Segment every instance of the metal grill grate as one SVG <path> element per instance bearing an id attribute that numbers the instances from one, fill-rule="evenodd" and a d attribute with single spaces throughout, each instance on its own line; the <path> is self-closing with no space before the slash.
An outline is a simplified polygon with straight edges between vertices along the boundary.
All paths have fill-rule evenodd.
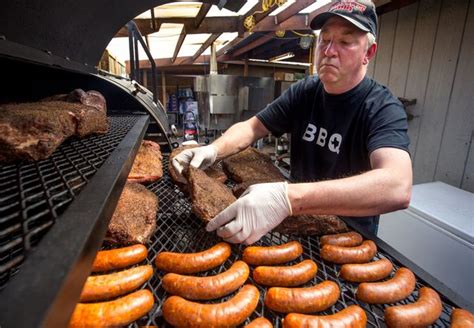
<path id="1" fill-rule="evenodd" d="M 9 279 L 19 271 L 19 267 L 31 249 L 35 247 L 46 233 L 97 171 L 141 116 L 114 116 L 109 118 L 110 132 L 104 135 L 96 135 L 81 139 L 74 138 L 66 141 L 48 159 L 31 163 L 23 163 L 12 165 L 0 166 L 0 289 L 4 287 Z"/>
<path id="2" fill-rule="evenodd" d="M 160 207 L 157 215 L 158 229 L 150 241 L 147 261 L 155 267 L 155 273 L 152 278 L 144 287 L 150 289 L 155 297 L 155 306 L 146 317 L 142 318 L 129 327 L 136 327 L 147 325 L 157 325 L 161 327 L 169 327 L 162 317 L 161 307 L 167 295 L 161 285 L 161 280 L 164 273 L 156 270 L 154 260 L 157 254 L 162 251 L 193 252 L 199 251 L 209 248 L 220 241 L 215 235 L 205 231 L 204 226 L 191 212 L 191 205 L 185 195 L 170 180 L 168 172 L 168 155 L 163 158 L 164 177 L 159 181 L 148 186 L 159 198 Z M 336 281 L 339 285 L 341 290 L 341 295 L 337 303 L 329 309 L 318 314 L 331 314 L 339 311 L 350 305 L 358 304 L 366 311 L 368 319 L 367 327 L 386 327 L 383 318 L 385 305 L 371 305 L 356 301 L 355 294 L 357 285 L 340 280 L 337 276 L 340 266 L 323 261 L 319 254 L 320 246 L 318 237 L 297 237 L 273 233 L 269 233 L 256 244 L 268 246 L 285 243 L 292 240 L 298 240 L 303 246 L 304 251 L 302 257 L 288 264 L 295 264 L 304 259 L 313 259 L 318 265 L 317 276 L 304 286 L 310 286 L 326 280 Z M 263 302 L 266 288 L 254 283 L 250 275 L 249 282 L 257 286 L 260 292 L 260 301 L 254 313 L 246 320 L 245 324 L 258 317 L 264 316 L 272 321 L 275 327 L 281 327 L 281 320 L 285 317 L 266 308 Z M 232 254 L 228 260 L 218 268 L 201 274 L 202 276 L 213 275 L 226 271 L 236 260 L 240 259 L 245 245 L 232 245 Z M 449 327 L 451 310 L 453 305 L 450 301 L 441 295 L 443 302 L 443 312 L 440 318 L 432 327 Z M 409 298 L 396 304 L 406 304 L 416 301 L 419 288 L 426 285 L 418 278 L 416 290 Z M 393 262 L 396 270 L 399 266 L 398 261 L 382 251 L 378 251 L 376 258 L 386 257 Z M 222 302 L 233 296 L 233 294 L 217 301 Z"/>

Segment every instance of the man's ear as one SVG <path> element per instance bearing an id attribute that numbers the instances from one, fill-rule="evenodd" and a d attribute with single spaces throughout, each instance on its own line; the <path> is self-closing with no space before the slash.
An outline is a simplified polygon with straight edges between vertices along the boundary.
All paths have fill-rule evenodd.
<path id="1" fill-rule="evenodd" d="M 368 49 L 365 56 L 363 63 L 365 65 L 367 65 L 370 61 L 375 56 L 377 49 L 377 44 L 374 42 Z"/>

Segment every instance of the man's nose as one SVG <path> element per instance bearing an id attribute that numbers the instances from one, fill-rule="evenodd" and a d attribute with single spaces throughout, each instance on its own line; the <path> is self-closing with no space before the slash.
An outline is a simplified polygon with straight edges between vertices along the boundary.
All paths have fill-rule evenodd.
<path id="1" fill-rule="evenodd" d="M 337 53 L 335 46 L 335 44 L 333 40 L 331 40 L 327 45 L 324 51 L 324 54 L 328 57 L 332 57 L 336 55 Z"/>

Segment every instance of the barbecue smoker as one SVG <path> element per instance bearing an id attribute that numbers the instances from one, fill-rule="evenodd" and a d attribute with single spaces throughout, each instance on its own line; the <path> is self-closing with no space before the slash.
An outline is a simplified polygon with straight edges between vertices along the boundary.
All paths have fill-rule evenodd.
<path id="1" fill-rule="evenodd" d="M 170 180 L 168 172 L 168 154 L 171 142 L 163 108 L 154 101 L 151 93 L 129 80 L 99 74 L 94 68 L 108 42 L 119 29 L 135 16 L 148 9 L 171 1 L 134 1 L 114 0 L 98 1 L 21 0 L 4 2 L 0 14 L 0 70 L 4 81 L 0 97 L 0 103 L 33 101 L 56 94 L 66 93 L 76 88 L 100 91 L 106 97 L 111 131 L 105 135 L 68 140 L 48 159 L 36 162 L 0 165 L 0 327 L 62 327 L 66 326 L 91 268 L 92 262 L 101 245 L 107 227 L 142 139 L 146 138 L 159 142 L 163 153 L 164 178 L 146 187 L 158 196 L 160 209 L 157 214 L 157 230 L 148 245 L 148 263 L 153 264 L 156 254 L 162 251 L 192 252 L 208 248 L 218 242 L 215 235 L 206 233 L 200 221 L 192 215 L 189 201 Z M 335 313 L 352 304 L 360 304 L 367 313 L 369 327 L 384 327 L 383 314 L 384 306 L 363 304 L 354 299 L 355 286 L 338 279 L 339 267 L 323 261 L 319 255 L 320 246 L 318 237 L 299 237 L 270 233 L 260 241 L 258 245 L 272 245 L 294 240 L 300 241 L 304 250 L 303 258 L 311 258 L 318 263 L 318 275 L 307 284 L 315 284 L 328 279 L 339 283 L 342 295 L 335 305 L 321 314 Z M 417 291 L 401 303 L 415 302 L 420 287 L 426 285 L 433 287 L 442 295 L 443 313 L 435 326 L 447 328 L 453 305 L 473 310 L 473 306 L 415 265 L 375 236 L 364 234 L 365 238 L 374 240 L 379 248 L 376 258 L 388 257 L 397 267 L 406 265 L 417 274 Z M 161 285 L 162 272 L 155 269 L 154 275 L 144 287 L 152 291 L 156 303 L 148 315 L 130 326 L 154 325 L 166 326 L 162 316 L 161 306 L 167 296 Z M 266 289 L 259 286 L 261 297 L 256 310 L 246 322 L 261 316 L 271 319 L 276 327 L 280 327 L 283 316 L 266 308 L 262 300 Z M 241 257 L 243 246 L 232 246 L 232 256 L 222 265 L 206 274 L 213 275 L 227 270 L 231 264 Z M 216 0 L 207 2 L 237 11 L 241 1 Z"/>

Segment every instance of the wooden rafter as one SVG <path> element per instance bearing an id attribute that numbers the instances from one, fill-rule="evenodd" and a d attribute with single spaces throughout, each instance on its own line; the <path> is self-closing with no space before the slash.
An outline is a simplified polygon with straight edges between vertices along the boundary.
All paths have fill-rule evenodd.
<path id="1" fill-rule="evenodd" d="M 217 34 L 212 34 L 206 41 L 198 50 L 193 56 L 191 59 L 191 63 L 195 61 L 213 42 L 222 34 L 220 33 L 215 33 Z"/>
<path id="2" fill-rule="evenodd" d="M 286 20 L 295 15 L 302 10 L 310 5 L 314 3 L 314 0 L 298 0 L 300 1 L 296 1 L 282 12 L 275 16 L 275 23 L 278 24 L 285 21 Z"/>
<path id="3" fill-rule="evenodd" d="M 203 3 L 197 15 L 196 15 L 194 27 L 199 28 L 203 20 L 211 8 L 212 6 L 212 4 Z"/>
<path id="4" fill-rule="evenodd" d="M 182 30 L 177 42 L 173 56 L 171 60 L 172 63 L 174 63 L 181 48 L 186 36 L 186 30 L 184 25 L 182 29 Z"/>
<path id="5" fill-rule="evenodd" d="M 251 50 L 264 44 L 268 42 L 274 38 L 274 34 L 272 33 L 268 33 L 257 39 L 238 49 L 234 52 L 232 52 L 232 57 L 237 57 Z"/>

